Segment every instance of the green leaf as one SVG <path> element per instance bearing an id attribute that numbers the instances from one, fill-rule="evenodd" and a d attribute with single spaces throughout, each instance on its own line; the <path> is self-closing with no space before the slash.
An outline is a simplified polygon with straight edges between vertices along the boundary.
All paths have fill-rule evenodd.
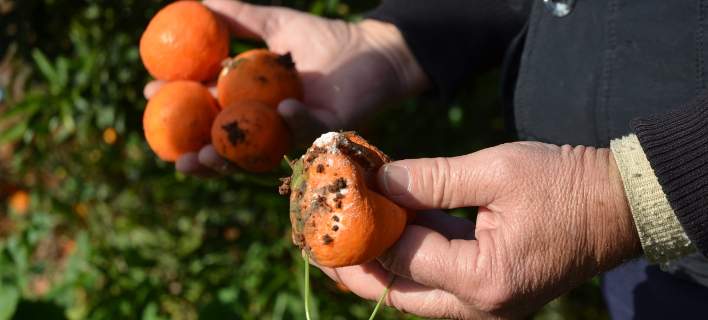
<path id="1" fill-rule="evenodd" d="M 309 11 L 311 14 L 320 16 L 324 13 L 325 9 L 325 4 L 321 2 L 316 2 L 310 7 Z"/>
<path id="2" fill-rule="evenodd" d="M 5 285 L 0 282 L 0 320 L 4 320 L 9 319 L 14 315 L 16 308 L 19 302 L 20 298 L 19 292 L 16 287 L 12 286 Z"/>
<path id="3" fill-rule="evenodd" d="M 1 132 L 0 133 L 0 144 L 14 143 L 21 138 L 24 134 L 28 127 L 27 121 L 23 121 L 17 124 L 16 124 L 10 128 Z"/>
<path id="4" fill-rule="evenodd" d="M 145 320 L 159 320 L 164 319 L 158 315 L 158 307 L 156 303 L 151 303 L 147 305 L 147 307 L 143 310 L 142 319 Z"/>
<path id="5" fill-rule="evenodd" d="M 69 61 L 64 57 L 58 57 L 56 64 L 56 69 L 57 83 L 61 89 L 65 88 L 68 82 L 69 76 Z"/>
<path id="6" fill-rule="evenodd" d="M 59 77 L 56 71 L 50 62 L 44 54 L 38 49 L 33 49 L 32 54 L 35 63 L 44 77 L 51 83 L 55 84 L 59 82 Z"/>
<path id="7" fill-rule="evenodd" d="M 0 114 L 0 119 L 9 119 L 21 115 L 26 119 L 30 117 L 34 114 L 40 109 L 41 105 L 41 97 L 31 96 L 26 98 L 22 101 L 12 106 L 7 110 L 1 113 Z"/>

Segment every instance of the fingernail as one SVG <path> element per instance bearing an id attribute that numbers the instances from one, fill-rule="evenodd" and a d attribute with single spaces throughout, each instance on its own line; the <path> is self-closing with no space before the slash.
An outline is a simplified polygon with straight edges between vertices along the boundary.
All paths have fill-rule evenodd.
<path id="1" fill-rule="evenodd" d="M 403 166 L 397 165 L 386 165 L 384 168 L 384 186 L 386 190 L 387 195 L 395 197 L 403 195 L 409 192 L 409 173 L 408 168 Z"/>

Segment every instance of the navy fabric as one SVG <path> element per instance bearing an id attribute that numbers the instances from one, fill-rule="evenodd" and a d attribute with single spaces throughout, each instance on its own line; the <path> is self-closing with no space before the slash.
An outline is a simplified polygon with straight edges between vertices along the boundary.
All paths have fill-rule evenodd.
<path id="1" fill-rule="evenodd" d="M 602 289 L 611 318 L 615 320 L 690 319 L 706 319 L 705 309 L 708 304 L 708 288 L 662 271 L 658 266 L 648 264 L 646 260 L 640 259 L 625 264 L 603 275 L 602 280 Z"/>
<path id="2" fill-rule="evenodd" d="M 675 111 L 657 116 L 640 118 L 633 122 L 633 128 L 658 179 L 677 217 L 688 237 L 703 255 L 708 256 L 708 215 L 705 210 L 708 206 L 708 150 L 708 96 L 703 96 Z"/>
<path id="3" fill-rule="evenodd" d="M 708 0 L 648 0 L 638 1 L 616 0 L 578 0 L 572 13 L 562 18 L 552 15 L 540 0 L 473 0 L 387 0 L 371 17 L 388 21 L 397 25 L 420 63 L 442 94 L 454 93 L 467 73 L 498 65 L 499 59 L 490 59 L 485 53 L 501 56 L 501 50 L 506 47 L 503 90 L 509 124 L 521 139 L 541 141 L 549 143 L 608 147 L 610 140 L 631 133 L 630 120 L 665 113 L 704 94 L 708 77 Z M 708 305 L 708 259 L 700 254 L 678 261 L 668 273 L 639 259 L 604 275 L 603 289 L 613 319 L 706 319 L 705 309 Z M 706 234 L 704 223 L 688 224 L 683 218 L 683 226 L 696 226 L 689 235 Z M 686 189 L 696 190 L 706 182 L 695 178 Z M 690 212 L 705 216 L 705 207 L 698 201 L 690 201 L 700 207 Z M 528 13 L 525 7 L 517 4 L 532 4 L 529 17 L 519 17 L 517 13 Z M 509 32 L 520 28 L 520 34 L 513 38 Z M 525 8 L 511 11 L 512 7 Z M 667 178 L 659 175 L 660 182 Z M 496 37 L 489 37 L 496 30 Z"/>
<path id="4" fill-rule="evenodd" d="M 664 113 L 686 104 L 700 94 L 705 85 L 704 76 L 708 71 L 703 43 L 708 40 L 702 26 L 704 18 L 694 1 L 645 0 L 641 1 L 601 0 L 578 0 L 573 12 L 565 18 L 554 17 L 540 1 L 534 1 L 514 95 L 513 105 L 518 133 L 521 139 L 535 140 L 556 144 L 586 145 L 608 147 L 611 139 L 618 138 L 631 132 L 630 121 L 635 118 Z"/>
<path id="5" fill-rule="evenodd" d="M 365 17 L 393 23 L 402 33 L 408 45 L 434 85 L 435 94 L 444 100 L 450 100 L 465 81 L 474 74 L 500 65 L 505 51 L 511 40 L 520 32 L 526 21 L 530 7 L 530 0 L 446 0 L 433 2 L 426 0 L 384 0 L 379 7 L 368 13 Z"/>
<path id="6" fill-rule="evenodd" d="M 601 0 L 587 1 L 581 0 L 569 16 L 561 18 L 552 15 L 539 0 L 532 8 L 513 95 L 514 122 L 520 139 L 541 141 L 558 145 L 564 144 L 608 147 L 611 140 L 632 133 L 631 119 L 644 118 L 637 123 L 645 125 L 637 133 L 673 209 L 679 213 L 679 220 L 694 244 L 708 253 L 708 233 L 705 229 L 708 218 L 705 208 L 706 181 L 702 178 L 707 157 L 705 144 L 708 103 L 688 103 L 693 100 L 700 102 L 708 101 L 705 94 L 708 54 L 703 45 L 708 42 L 708 32 L 704 32 L 704 13 L 691 1 L 646 0 L 642 1 Z M 693 270 L 708 270 L 708 259 L 680 261 L 681 269 L 693 274 L 691 278 L 708 287 L 708 280 Z M 677 150 L 656 149 L 658 141 Z M 689 121 L 675 122 L 676 115 Z M 680 107 L 673 117 L 667 112 Z M 681 170 L 655 170 L 665 168 Z M 660 139 L 651 139 L 652 134 Z"/>

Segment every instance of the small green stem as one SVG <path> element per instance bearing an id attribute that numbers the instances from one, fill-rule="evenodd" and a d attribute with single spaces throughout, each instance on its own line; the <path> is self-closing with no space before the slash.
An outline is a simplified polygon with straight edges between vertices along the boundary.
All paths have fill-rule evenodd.
<path id="1" fill-rule="evenodd" d="M 310 288 L 309 290 L 310 281 L 309 270 L 310 266 L 309 259 L 309 255 L 305 253 L 303 258 L 305 263 L 305 273 L 304 298 L 305 310 L 306 318 L 307 320 L 311 320 L 310 312 L 309 307 L 309 300 Z"/>
<path id="2" fill-rule="evenodd" d="M 284 159 L 288 165 L 291 170 L 294 170 L 293 165 L 290 159 L 287 155 L 283 155 Z"/>
<path id="3" fill-rule="evenodd" d="M 391 280 L 385 289 L 382 295 L 379 299 L 370 317 L 369 316 L 369 320 L 373 320 L 378 312 L 378 311 L 383 303 L 383 302 L 387 296 L 390 289 L 393 285 L 394 282 L 396 278 L 394 275 Z"/>

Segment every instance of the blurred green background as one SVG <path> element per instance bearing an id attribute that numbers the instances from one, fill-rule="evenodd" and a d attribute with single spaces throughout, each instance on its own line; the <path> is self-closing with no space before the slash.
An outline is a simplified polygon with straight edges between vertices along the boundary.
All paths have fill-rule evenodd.
<path id="1" fill-rule="evenodd" d="M 287 200 L 277 195 L 278 177 L 289 175 L 285 167 L 273 174 L 258 176 L 239 174 L 219 179 L 201 180 L 176 174 L 171 165 L 157 160 L 142 138 L 141 118 L 145 103 L 141 90 L 149 78 L 139 59 L 137 42 L 148 20 L 165 2 L 141 0 L 0 0 L 0 233 L 0 319 L 304 319 L 302 262 L 290 239 Z M 473 78 L 464 92 L 449 106 L 423 98 L 405 101 L 379 116 L 360 131 L 394 158 L 459 155 L 507 141 L 498 94 L 498 74 L 493 72 Z M 374 305 L 344 291 L 315 269 L 313 279 L 315 319 L 367 319 Z M 606 319 L 596 279 L 545 307 L 534 319 Z M 330 17 L 355 20 L 378 1 L 302 0 L 260 1 L 260 3 L 283 5 Z M 415 319 L 386 308 L 379 319 Z M 460 216 L 474 213 L 458 210 Z"/>

